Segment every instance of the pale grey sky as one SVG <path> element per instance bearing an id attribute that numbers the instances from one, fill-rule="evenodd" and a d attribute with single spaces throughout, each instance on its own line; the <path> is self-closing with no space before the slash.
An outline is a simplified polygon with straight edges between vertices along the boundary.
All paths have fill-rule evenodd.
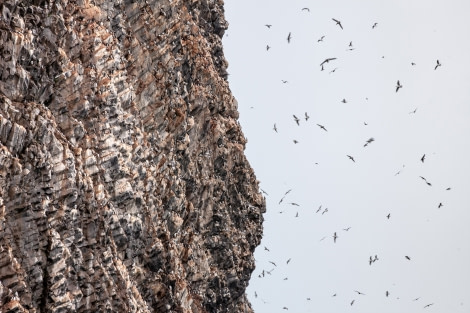
<path id="1" fill-rule="evenodd" d="M 248 141 L 246 153 L 267 196 L 263 241 L 256 251 L 257 266 L 247 291 L 256 313 L 288 312 L 360 312 L 364 313 L 431 312 L 470 312 L 470 164 L 468 155 L 470 151 L 470 50 L 469 1 L 353 1 L 349 0 L 321 1 L 225 0 L 225 15 L 230 24 L 224 40 L 225 56 L 229 62 L 230 86 L 239 106 L 241 124 Z M 324 59 L 338 58 L 324 65 L 324 72 L 319 65 Z M 376 255 L 380 259 L 369 266 L 369 257 Z M 331 18 L 340 20 L 344 29 L 340 29 Z M 292 189 L 282 203 L 278 203 L 288 189 Z M 364 143 L 372 137 L 376 140 L 365 148 Z M 299 127 L 294 121 L 293 114 L 301 119 Z M 398 79 L 403 87 L 395 93 Z M 292 35 L 291 44 L 286 43 L 290 31 Z M 438 58 L 442 66 L 434 70 Z M 307 121 L 303 118 L 306 111 L 311 118 Z M 327 133 L 316 125 L 325 125 Z M 419 177 L 424 176 L 432 187 Z M 275 122 L 279 133 L 272 129 Z M 346 155 L 354 156 L 353 163 Z M 339 238 L 333 242 L 334 232 Z M 322 211 L 315 213 L 321 204 Z"/>

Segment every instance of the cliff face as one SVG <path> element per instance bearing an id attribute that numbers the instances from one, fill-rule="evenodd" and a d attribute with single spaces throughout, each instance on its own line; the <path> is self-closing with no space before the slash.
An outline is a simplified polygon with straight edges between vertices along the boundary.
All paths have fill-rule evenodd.
<path id="1" fill-rule="evenodd" d="M 226 81 L 226 61 L 223 56 L 221 38 L 227 25 L 223 15 L 223 0 L 123 0 L 119 1 L 83 0 L 69 1 L 3 0 L 0 6 L 0 312 L 252 312 L 244 292 L 254 266 L 253 253 L 262 236 L 262 215 L 265 205 L 252 170 L 244 156 L 245 141 L 238 122 L 237 106 Z"/>

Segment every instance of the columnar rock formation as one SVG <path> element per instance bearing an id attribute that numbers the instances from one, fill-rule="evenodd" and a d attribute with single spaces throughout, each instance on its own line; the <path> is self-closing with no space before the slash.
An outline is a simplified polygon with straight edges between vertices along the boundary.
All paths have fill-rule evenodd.
<path id="1" fill-rule="evenodd" d="M 252 312 L 245 295 L 245 289 L 254 267 L 253 253 L 261 238 L 265 201 L 258 191 L 258 183 L 244 155 L 245 139 L 238 124 L 237 104 L 229 90 L 221 40 L 228 23 L 224 19 L 222 0 L 49 0 L 2 0 L 0 7 L 0 312 Z"/>

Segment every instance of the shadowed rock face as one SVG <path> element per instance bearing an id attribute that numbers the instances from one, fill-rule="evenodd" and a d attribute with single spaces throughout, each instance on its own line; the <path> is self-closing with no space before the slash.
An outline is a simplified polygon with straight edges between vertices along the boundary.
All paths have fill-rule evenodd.
<path id="1" fill-rule="evenodd" d="M 238 123 L 237 105 L 229 89 L 221 39 L 227 24 L 224 18 L 222 0 L 50 1 L 37 0 L 25 1 L 3 0 L 0 4 L 0 312 L 252 312 L 245 295 L 245 289 L 254 267 L 253 253 L 261 238 L 265 201 L 258 191 L 258 183 L 244 155 L 245 140 Z"/>

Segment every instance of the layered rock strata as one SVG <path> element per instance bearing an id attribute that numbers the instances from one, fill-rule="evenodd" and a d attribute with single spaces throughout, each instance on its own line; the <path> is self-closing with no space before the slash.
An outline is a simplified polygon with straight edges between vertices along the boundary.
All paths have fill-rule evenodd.
<path id="1" fill-rule="evenodd" d="M 0 6 L 0 312 L 252 312 L 244 292 L 254 267 L 253 253 L 261 238 L 265 203 L 252 170 L 244 155 L 245 140 L 238 122 L 237 104 L 229 90 L 221 40 L 227 25 L 223 14 L 223 0 L 127 0 L 109 1 L 95 0 L 55 1 L 33 0 L 3 0 Z"/>

